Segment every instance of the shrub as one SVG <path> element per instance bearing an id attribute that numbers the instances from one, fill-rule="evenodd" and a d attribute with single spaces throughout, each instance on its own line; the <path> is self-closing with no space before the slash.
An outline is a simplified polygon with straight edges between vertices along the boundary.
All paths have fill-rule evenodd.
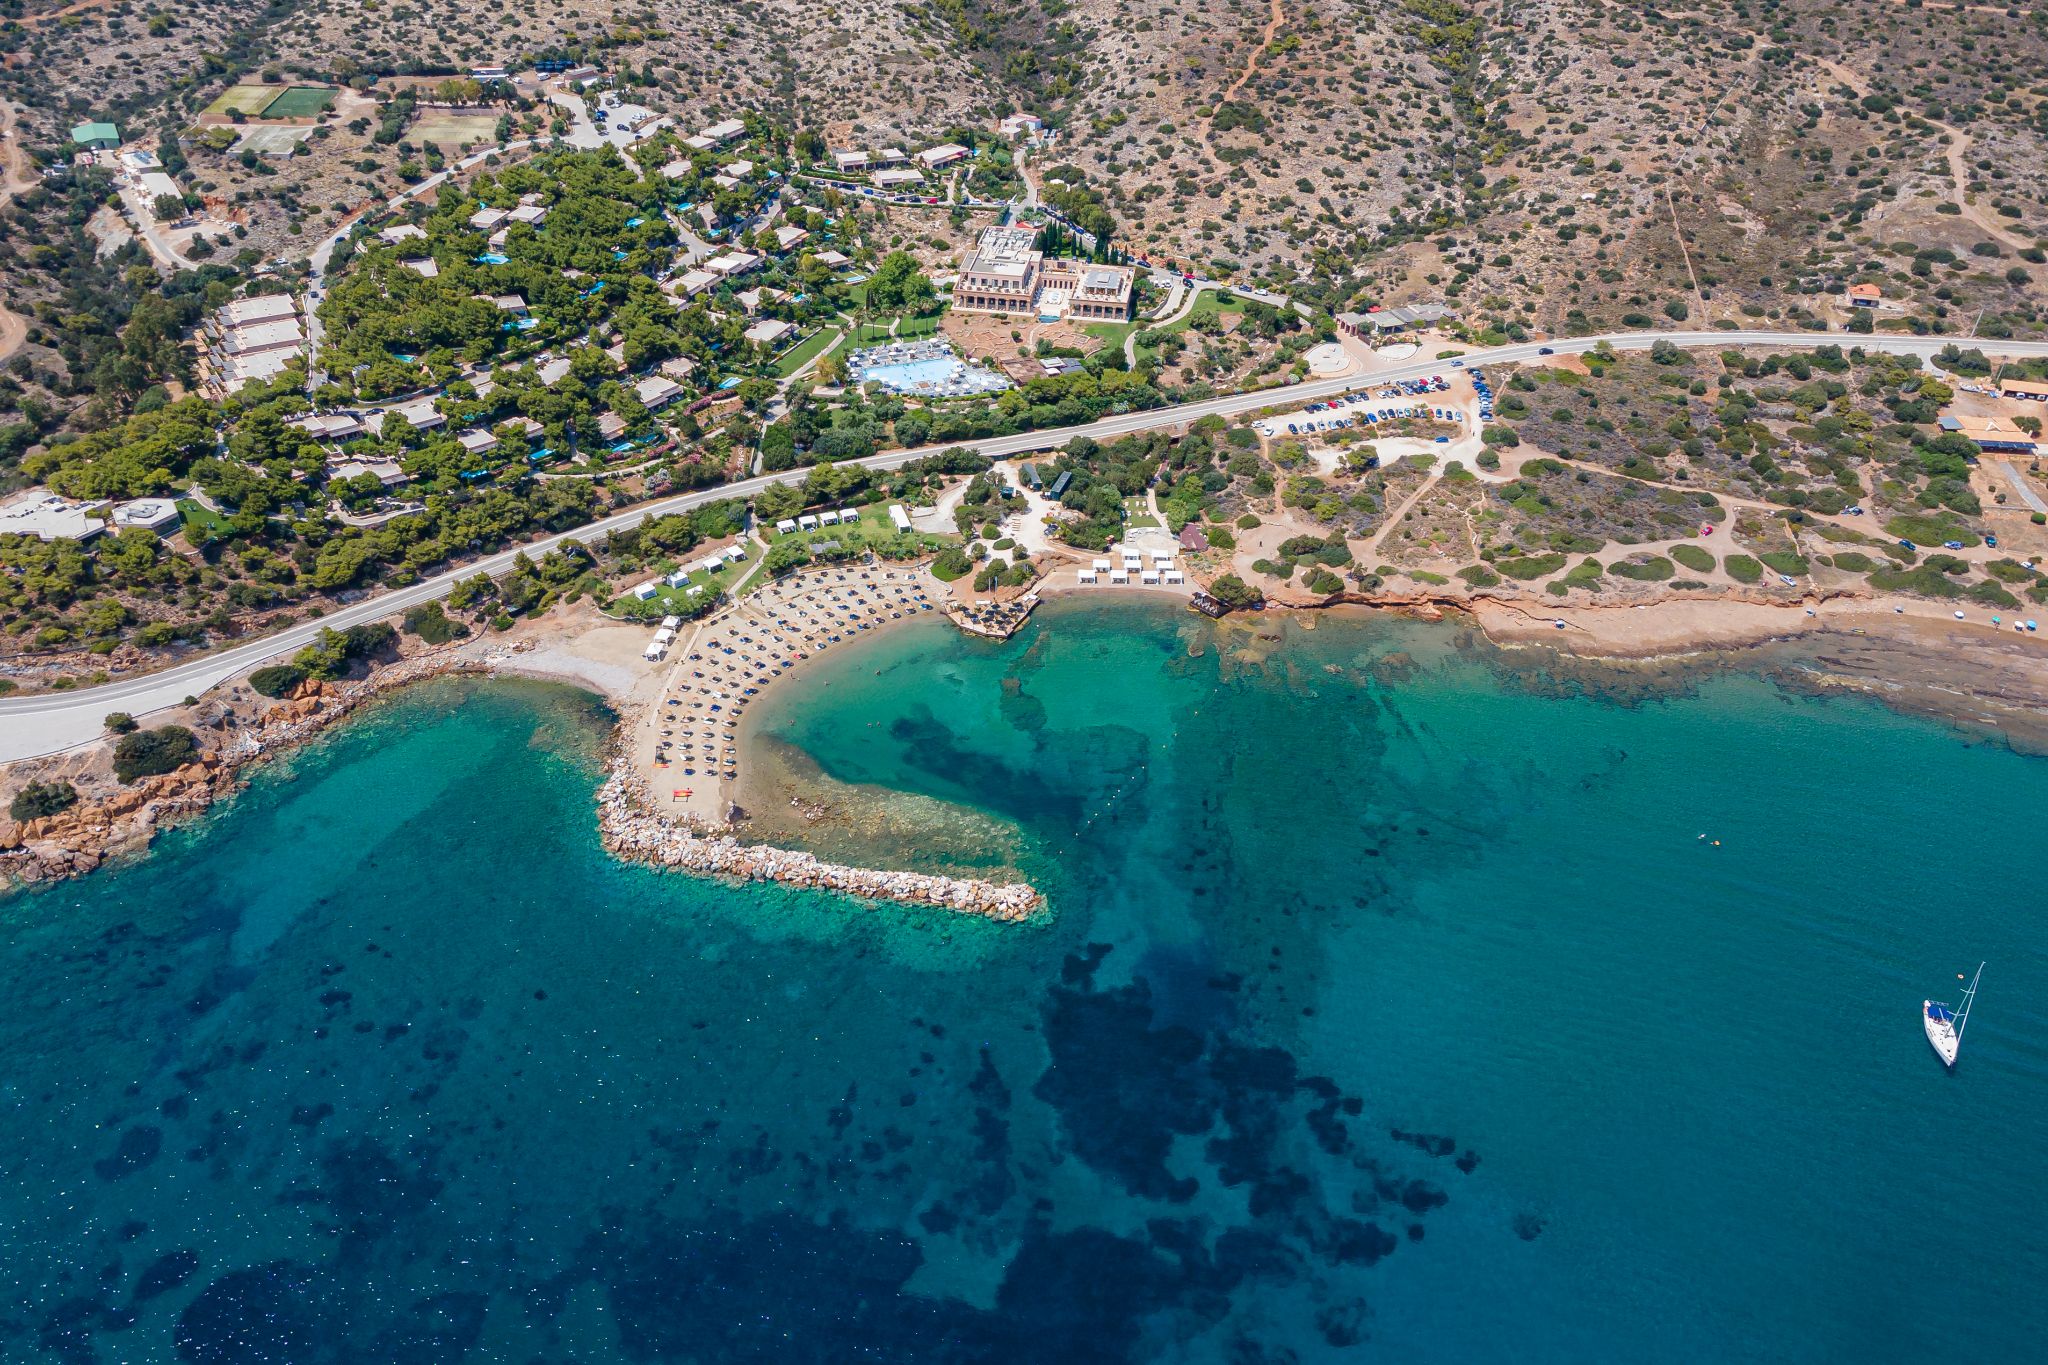
<path id="1" fill-rule="evenodd" d="M 54 815 L 76 804 L 79 799 L 76 789 L 67 781 L 30 782 L 14 795 L 9 808 L 12 819 L 23 822 Z"/>
<path id="2" fill-rule="evenodd" d="M 1226 606 L 1235 609 L 1254 606 L 1263 602 L 1263 594 L 1257 589 L 1246 584 L 1234 574 L 1223 574 L 1213 581 L 1208 589 L 1211 595 Z"/>
<path id="3" fill-rule="evenodd" d="M 2019 607 L 2019 599 L 1997 583 L 1990 580 L 1984 580 L 1972 585 L 1968 590 L 1968 596 L 1975 600 L 2004 609 L 2015 609 Z"/>
<path id="4" fill-rule="evenodd" d="M 1525 581 L 1544 577 L 1564 567 L 1567 561 L 1565 555 L 1560 553 L 1543 554 L 1504 559 L 1496 562 L 1495 567 L 1501 575 Z"/>
<path id="5" fill-rule="evenodd" d="M 1843 551 L 1833 555 L 1833 567 L 1844 571 L 1858 573 L 1870 573 L 1884 566 L 1878 561 L 1857 551 Z"/>
<path id="6" fill-rule="evenodd" d="M 297 687 L 307 676 L 306 670 L 293 664 L 281 664 L 260 668 L 252 673 L 249 680 L 251 687 L 260 695 L 271 698 L 279 698 Z"/>
<path id="7" fill-rule="evenodd" d="M 1702 573 L 1711 572 L 1716 562 L 1715 556 L 1703 548 L 1695 545 L 1678 545 L 1671 550 L 1671 557 L 1688 569 Z"/>
<path id="8" fill-rule="evenodd" d="M 1938 569 L 1928 565 L 1920 565 L 1909 569 L 1895 568 L 1882 569 L 1868 576 L 1870 584 L 1879 590 L 1905 592 L 1931 597 L 1950 598 L 1959 596 L 1963 590 Z"/>
<path id="9" fill-rule="evenodd" d="M 1475 564 L 1457 571 L 1456 576 L 1475 588 L 1497 586 L 1502 579 L 1486 566 Z"/>
<path id="10" fill-rule="evenodd" d="M 1914 514 L 1902 514 L 1887 520 L 1884 528 L 1887 533 L 1900 539 L 1910 540 L 1922 547 L 1941 544 L 1948 540 L 1956 540 L 1966 546 L 1974 546 L 1980 543 L 1979 538 L 1959 521 L 1950 517 Z"/>
<path id="11" fill-rule="evenodd" d="M 1763 567 L 1759 561 L 1746 555 L 1733 554 L 1726 557 L 1723 562 L 1723 567 L 1730 576 L 1742 583 L 1757 583 L 1762 579 Z"/>
<path id="12" fill-rule="evenodd" d="M 1802 556 L 1795 553 L 1783 551 L 1762 552 L 1758 557 L 1768 568 L 1780 574 L 1796 576 L 1810 573 L 1808 561 Z"/>
<path id="13" fill-rule="evenodd" d="M 954 545 L 943 550 L 934 561 L 932 571 L 935 577 L 945 582 L 952 582 L 973 570 L 973 562 L 962 547 Z"/>
<path id="14" fill-rule="evenodd" d="M 118 735 L 130 733 L 139 728 L 139 724 L 130 713 L 117 711 L 109 714 L 105 717 L 103 723 L 106 729 Z"/>
<path id="15" fill-rule="evenodd" d="M 432 601 L 412 608 L 405 615 L 402 622 L 404 630 L 430 644 L 443 644 L 469 634 L 468 625 L 447 617 L 440 602 Z"/>
<path id="16" fill-rule="evenodd" d="M 1608 567 L 1610 573 L 1633 580 L 1659 582 L 1671 579 L 1677 570 L 1671 560 L 1662 556 L 1651 555 L 1638 559 L 1630 559 L 1617 562 Z"/>
<path id="17" fill-rule="evenodd" d="M 1587 558 L 1567 572 L 1559 582 L 1567 588 L 1574 587 L 1596 589 L 1604 569 L 1598 560 Z"/>
<path id="18" fill-rule="evenodd" d="M 1305 584 L 1307 590 L 1312 593 L 1327 595 L 1341 591 L 1344 586 L 1343 580 L 1326 568 L 1318 567 L 1308 577 Z"/>
<path id="19" fill-rule="evenodd" d="M 1249 530 L 1257 528 L 1261 523 L 1260 518 L 1254 514 L 1248 512 L 1239 516 L 1236 523 L 1239 530 Z"/>
<path id="20" fill-rule="evenodd" d="M 144 777 L 171 772 L 196 760 L 199 755 L 197 741 L 191 731 L 179 726 L 165 726 L 150 730 L 140 730 L 123 736 L 115 748 L 113 761 L 116 776 L 125 785 Z"/>

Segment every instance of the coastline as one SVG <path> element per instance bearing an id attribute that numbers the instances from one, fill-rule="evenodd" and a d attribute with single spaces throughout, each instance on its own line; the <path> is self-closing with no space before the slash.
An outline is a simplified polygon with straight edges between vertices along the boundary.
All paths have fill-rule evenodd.
<path id="1" fill-rule="evenodd" d="M 1018 922 L 1044 910 L 1044 896 L 1030 884 L 851 866 L 766 842 L 743 843 L 740 829 L 661 800 L 634 770 L 640 735 L 659 700 L 660 678 L 629 666 L 640 631 L 573 609 L 525 624 L 510 635 L 426 648 L 345 683 L 312 684 L 265 706 L 240 695 L 194 707 L 220 735 L 194 763 L 32 822 L 0 821 L 0 880 L 26 886 L 81 875 L 114 857 L 146 850 L 156 831 L 196 817 L 233 790 L 253 766 L 291 751 L 379 696 L 447 674 L 524 677 L 576 686 L 604 698 L 620 715 L 607 744 L 606 777 L 594 795 L 602 840 L 615 857 L 699 874 L 781 882 Z M 1324 611 L 1466 621 L 1502 666 L 1534 685 L 1566 675 L 1606 685 L 1626 681 L 1651 693 L 1681 688 L 1698 669 L 1751 669 L 1788 688 L 1816 694 L 1856 693 L 1903 712 L 1947 723 L 1969 738 L 1993 733 L 2021 751 L 2048 754 L 2048 652 L 2037 637 L 1952 618 L 1926 602 L 1842 596 L 1785 603 L 1708 598 L 1664 598 L 1632 604 L 1556 606 L 1485 596 L 1421 595 L 1271 604 L 1265 613 L 1230 613 L 1216 628 L 1256 630 L 1270 617 L 1312 625 Z M 1086 591 L 1041 583 L 1046 602 L 1129 603 L 1161 594 Z M 760 687 L 756 705 L 812 671 L 813 653 Z M 761 748 L 754 712 L 739 724 L 733 740 L 751 769 Z M 874 636 L 910 623 L 914 618 L 877 622 Z M 40 777 L 50 759 L 16 766 Z"/>

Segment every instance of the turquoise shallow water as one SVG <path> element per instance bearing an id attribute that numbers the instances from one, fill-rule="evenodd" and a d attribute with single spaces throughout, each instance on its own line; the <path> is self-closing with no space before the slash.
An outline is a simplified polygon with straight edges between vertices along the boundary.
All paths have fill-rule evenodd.
<path id="1" fill-rule="evenodd" d="M 597 848 L 589 802 L 605 715 L 580 694 L 514 683 L 419 687 L 257 779 L 247 794 L 129 868 L 0 903 L 0 1358 L 80 1360 L 1518 1360 L 2033 1359 L 2048 1268 L 2048 1015 L 2033 827 L 2048 804 L 2048 765 L 1858 701 L 1797 698 L 1738 675 L 1626 704 L 1566 683 L 1503 679 L 1447 628 L 1346 622 L 1263 642 L 1143 608 L 1066 607 L 1000 647 L 917 626 L 844 650 L 760 722 L 820 765 L 841 805 L 896 788 L 1015 824 L 1021 869 L 1049 889 L 1057 916 L 1024 929 L 616 866 Z M 1992 960 L 1959 1071 L 1945 1075 L 1919 1034 L 1916 1006 L 1982 957 Z M 911 861 L 976 861 L 941 821 Z"/>

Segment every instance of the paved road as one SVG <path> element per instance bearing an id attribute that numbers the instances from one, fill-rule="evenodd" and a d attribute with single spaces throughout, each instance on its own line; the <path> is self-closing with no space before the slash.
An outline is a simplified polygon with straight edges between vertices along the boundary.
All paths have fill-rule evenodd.
<path id="1" fill-rule="evenodd" d="M 2034 489 L 2024 475 L 2008 460 L 1997 460 L 1995 464 L 2013 491 L 2032 512 L 2048 514 L 2048 505 Z"/>
<path id="2" fill-rule="evenodd" d="M 297 651 L 325 628 L 339 629 L 385 618 L 446 593 L 458 579 L 507 572 L 520 552 L 537 558 L 567 539 L 597 541 L 650 517 L 685 510 L 719 499 L 750 496 L 783 478 L 760 476 L 654 501 L 585 526 L 471 562 L 408 587 L 382 592 L 310 621 L 149 674 L 70 691 L 0 698 L 0 763 L 59 752 L 97 738 L 105 714 L 121 709 L 139 717 L 170 707 L 264 661 Z M 1233 416 L 1272 406 L 1291 406 L 1377 385 L 1447 371 L 1449 362 L 1421 357 L 1368 375 L 1342 377 L 1109 417 L 1088 425 L 960 443 L 994 459 L 1055 448 L 1081 435 L 1104 441 L 1135 432 L 1182 425 L 1210 415 Z M 1957 338 L 1857 337 L 1841 333 L 1704 331 L 1628 333 L 1520 344 L 1466 352 L 1466 367 L 1536 360 L 1544 347 L 1558 354 L 1584 353 L 1605 342 L 1617 351 L 1644 351 L 1662 339 L 1685 347 L 1720 349 L 1745 346 L 1809 347 L 1834 342 L 1886 353 L 1930 357 Z M 871 468 L 892 469 L 942 449 L 934 446 L 886 452 L 856 462 Z M 2048 342 L 1992 342 L 1988 349 L 2007 357 L 2048 357 Z"/>

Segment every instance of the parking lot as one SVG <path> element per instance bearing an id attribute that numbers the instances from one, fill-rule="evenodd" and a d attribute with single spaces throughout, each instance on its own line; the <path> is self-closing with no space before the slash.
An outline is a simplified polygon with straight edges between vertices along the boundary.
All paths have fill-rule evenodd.
<path id="1" fill-rule="evenodd" d="M 1473 384 L 1472 400 L 1452 395 L 1452 380 L 1442 375 L 1384 385 L 1327 401 L 1309 404 L 1298 412 L 1260 419 L 1254 427 L 1268 438 L 1300 437 L 1341 429 L 1368 429 L 1406 419 L 1445 422 L 1465 426 L 1476 407 L 1478 423 L 1482 425 L 1493 418 L 1493 392 L 1482 371 L 1474 370 L 1467 373 Z M 1447 445 L 1453 438 L 1446 436 L 1435 438 Z"/>

